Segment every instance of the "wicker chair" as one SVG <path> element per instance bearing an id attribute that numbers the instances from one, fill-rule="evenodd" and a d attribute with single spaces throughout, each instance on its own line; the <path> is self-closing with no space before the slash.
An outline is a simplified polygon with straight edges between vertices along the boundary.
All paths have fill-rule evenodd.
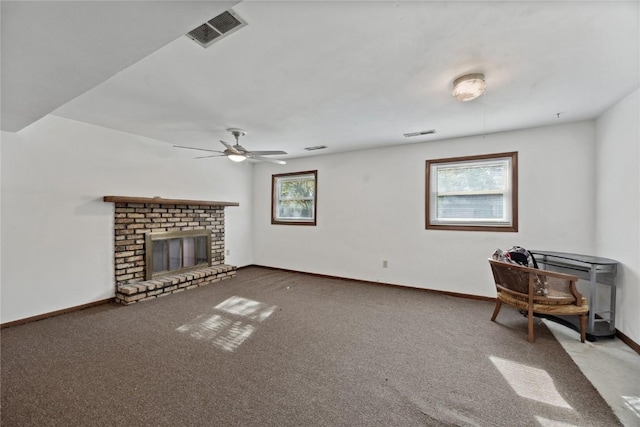
<path id="1" fill-rule="evenodd" d="M 527 312 L 528 318 L 528 342 L 534 342 L 533 313 L 552 315 L 578 315 L 580 322 L 580 339 L 584 344 L 588 309 L 587 300 L 577 291 L 576 284 L 578 278 L 572 275 L 526 267 L 515 264 L 489 259 L 495 281 L 497 292 L 496 305 L 491 320 L 495 321 L 503 303 Z"/>

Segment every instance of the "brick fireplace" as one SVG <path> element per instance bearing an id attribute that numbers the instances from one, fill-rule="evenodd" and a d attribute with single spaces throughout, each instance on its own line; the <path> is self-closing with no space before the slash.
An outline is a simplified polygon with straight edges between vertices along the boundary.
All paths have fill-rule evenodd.
<path id="1" fill-rule="evenodd" d="M 224 263 L 225 207 L 238 206 L 238 203 L 176 199 L 130 197 L 122 196 L 104 196 L 103 201 L 114 203 L 114 248 L 116 301 L 127 304 L 148 300 L 227 279 L 235 276 L 236 267 Z M 210 263 L 189 268 L 182 268 L 175 272 L 167 272 L 159 277 L 150 277 L 147 261 L 147 245 L 151 236 L 166 234 L 174 235 L 194 233 L 194 230 L 208 230 L 211 234 Z"/>

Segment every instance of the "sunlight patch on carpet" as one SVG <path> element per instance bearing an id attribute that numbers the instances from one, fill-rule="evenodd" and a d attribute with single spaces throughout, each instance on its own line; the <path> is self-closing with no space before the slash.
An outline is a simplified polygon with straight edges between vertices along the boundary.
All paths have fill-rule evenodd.
<path id="1" fill-rule="evenodd" d="M 215 311 L 221 312 L 221 314 L 208 315 L 204 314 L 177 328 L 176 332 L 185 333 L 197 340 L 206 341 L 227 352 L 233 352 L 258 330 L 253 321 L 263 322 L 274 312 L 277 306 L 270 306 L 266 304 L 237 296 L 233 296 L 214 307 Z"/>
<path id="2" fill-rule="evenodd" d="M 536 415 L 536 420 L 540 426 L 545 427 L 580 427 L 576 425 L 549 419 L 543 417 L 537 416 Z"/>
<path id="3" fill-rule="evenodd" d="M 634 396 L 622 396 L 623 399 L 625 404 L 636 416 L 640 418 L 640 397 Z"/>
<path id="4" fill-rule="evenodd" d="M 512 388 L 519 396 L 555 406 L 564 408 L 573 409 L 562 397 L 557 390 L 551 377 L 545 370 L 539 369 L 501 358 L 490 356 L 490 359 Z"/>
<path id="5" fill-rule="evenodd" d="M 252 300 L 237 296 L 233 296 L 224 301 L 214 308 L 231 314 L 247 317 L 253 320 L 263 321 L 273 313 L 277 307 L 275 306 L 269 306 L 261 302 Z"/>

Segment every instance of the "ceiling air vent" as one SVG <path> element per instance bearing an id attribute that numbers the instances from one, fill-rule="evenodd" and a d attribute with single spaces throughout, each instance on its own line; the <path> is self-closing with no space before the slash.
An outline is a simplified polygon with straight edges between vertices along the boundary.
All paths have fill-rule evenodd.
<path id="1" fill-rule="evenodd" d="M 425 135 L 432 134 L 436 133 L 435 129 L 430 129 L 432 130 L 428 130 L 416 132 L 407 133 L 403 134 L 406 137 L 412 137 Z"/>
<path id="2" fill-rule="evenodd" d="M 312 151 L 326 149 L 327 147 L 328 146 L 321 145 L 317 146 L 303 148 L 308 151 Z"/>
<path id="3" fill-rule="evenodd" d="M 187 36 L 205 48 L 209 46 L 215 41 L 219 40 L 222 38 L 247 25 L 248 24 L 232 10 L 228 10 L 210 20 L 187 33 Z"/>

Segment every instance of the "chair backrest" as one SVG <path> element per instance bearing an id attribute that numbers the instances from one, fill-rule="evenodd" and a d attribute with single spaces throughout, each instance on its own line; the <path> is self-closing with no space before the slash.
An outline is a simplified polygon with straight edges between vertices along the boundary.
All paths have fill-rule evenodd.
<path id="1" fill-rule="evenodd" d="M 497 287 L 506 289 L 527 296 L 529 293 L 529 275 L 527 271 L 523 270 L 525 267 L 514 264 L 509 264 L 505 262 L 490 260 L 490 261 L 495 283 Z M 512 267 L 522 267 L 522 269 L 518 268 L 509 268 Z"/>
<path id="2" fill-rule="evenodd" d="M 489 259 L 496 287 L 499 292 L 506 292 L 518 299 L 546 304 L 574 304 L 578 306 L 582 306 L 582 296 L 576 288 L 577 277 L 572 275 L 526 267 L 515 264 Z"/>

